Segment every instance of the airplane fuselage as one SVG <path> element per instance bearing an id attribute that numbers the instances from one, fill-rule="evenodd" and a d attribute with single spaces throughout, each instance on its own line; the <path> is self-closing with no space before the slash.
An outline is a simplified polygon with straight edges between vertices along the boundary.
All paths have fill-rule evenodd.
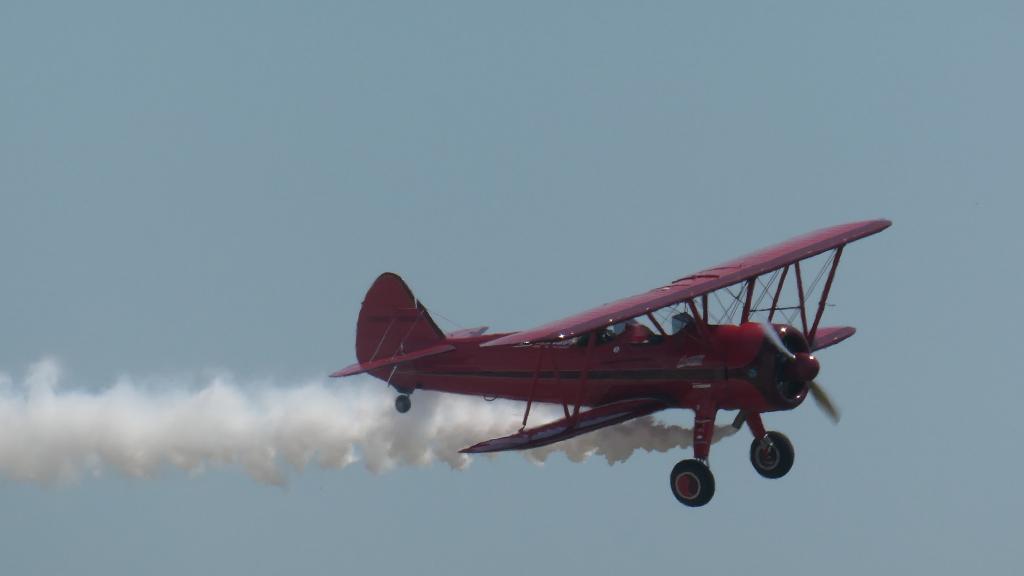
<path id="1" fill-rule="evenodd" d="M 698 402 L 711 400 L 719 409 L 762 412 L 790 409 L 800 404 L 807 391 L 797 391 L 789 398 L 780 398 L 777 389 L 776 351 L 766 342 L 760 325 L 749 324 L 692 326 L 678 334 L 657 336 L 641 341 L 613 337 L 605 341 L 586 342 L 577 340 L 510 347 L 480 347 L 484 343 L 499 338 L 505 334 L 482 335 L 447 340 L 455 349 L 447 353 L 403 364 L 392 374 L 390 368 L 370 372 L 405 392 L 421 389 L 461 394 L 566 405 L 597 406 L 632 398 L 660 398 L 673 407 L 692 408 Z"/>

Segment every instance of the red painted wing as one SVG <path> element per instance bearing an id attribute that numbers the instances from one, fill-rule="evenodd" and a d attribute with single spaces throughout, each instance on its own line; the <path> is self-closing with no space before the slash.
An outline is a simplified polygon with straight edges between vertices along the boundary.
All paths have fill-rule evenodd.
<path id="1" fill-rule="evenodd" d="M 511 334 L 488 342 L 481 346 L 513 345 L 541 341 L 550 341 L 573 337 L 705 294 L 749 279 L 882 231 L 892 224 L 887 220 L 872 220 L 845 224 L 818 230 L 697 273 L 644 293 L 618 300 L 536 328 Z"/>
<path id="2" fill-rule="evenodd" d="M 668 407 L 659 399 L 643 398 L 620 401 L 600 406 L 578 414 L 577 419 L 565 418 L 508 436 L 482 442 L 460 451 L 466 453 L 479 453 L 529 449 L 547 445 L 655 412 Z"/>
<path id="3" fill-rule="evenodd" d="M 815 335 L 814 341 L 811 345 L 812 351 L 817 351 L 839 343 L 855 334 L 856 330 L 854 327 L 819 327 Z"/>

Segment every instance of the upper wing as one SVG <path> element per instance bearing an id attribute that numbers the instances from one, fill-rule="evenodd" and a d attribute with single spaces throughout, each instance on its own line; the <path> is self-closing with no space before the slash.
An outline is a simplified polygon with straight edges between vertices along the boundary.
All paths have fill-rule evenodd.
<path id="1" fill-rule="evenodd" d="M 890 221 L 881 219 L 851 223 L 821 229 L 677 280 L 667 285 L 633 296 L 621 299 L 533 329 L 519 332 L 487 342 L 481 346 L 512 345 L 540 341 L 549 341 L 573 337 L 714 291 L 752 278 L 882 231 L 891 225 Z"/>

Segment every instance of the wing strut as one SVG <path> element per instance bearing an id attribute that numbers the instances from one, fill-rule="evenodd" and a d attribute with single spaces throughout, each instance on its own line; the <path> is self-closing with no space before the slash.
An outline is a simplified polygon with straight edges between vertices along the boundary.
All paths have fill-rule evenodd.
<path id="1" fill-rule="evenodd" d="M 587 383 L 593 349 L 598 338 L 598 331 L 591 332 L 588 339 L 583 369 L 580 377 L 572 418 L 573 422 L 578 421 L 584 391 Z"/>
<path id="2" fill-rule="evenodd" d="M 751 308 L 752 307 L 757 277 L 753 277 L 746 282 L 746 294 L 741 315 L 741 323 L 745 323 L 749 320 Z"/>
<path id="3" fill-rule="evenodd" d="M 794 267 L 796 275 L 797 285 L 797 289 L 799 297 L 799 303 L 802 326 L 802 332 L 807 335 L 808 331 L 808 327 L 806 315 L 805 297 L 800 262 L 794 262 Z"/>
<path id="4" fill-rule="evenodd" d="M 691 299 L 686 302 L 691 314 L 694 318 L 698 329 L 702 335 L 706 334 L 709 321 L 707 317 L 707 309 L 705 304 L 705 311 L 703 315 L 699 312 L 695 303 L 692 299 Z"/>
<path id="5" fill-rule="evenodd" d="M 824 311 L 837 268 L 845 245 L 840 245 L 836 250 L 828 277 L 821 296 L 810 333 L 806 336 L 809 342 L 814 342 L 814 338 Z"/>
<path id="6" fill-rule="evenodd" d="M 768 316 L 768 323 L 771 323 L 778 306 L 778 304 L 781 294 L 790 266 L 787 266 L 783 268 L 779 282 L 776 289 Z"/>
<path id="7" fill-rule="evenodd" d="M 544 355 L 545 348 L 547 347 L 543 346 L 539 348 L 537 364 L 532 381 L 529 395 L 520 431 L 525 430 L 535 394 Z"/>
<path id="8" fill-rule="evenodd" d="M 646 316 L 655 327 L 658 331 L 662 337 L 669 336 L 664 329 L 651 312 L 647 312 Z"/>
<path id="9" fill-rule="evenodd" d="M 568 399 L 563 396 L 562 404 L 566 419 L 572 426 L 579 418 L 584 393 L 588 379 L 591 358 L 593 350 L 599 335 L 599 330 L 587 334 L 586 354 L 582 371 L 578 382 L 574 407 L 570 416 L 569 406 L 567 402 Z M 544 353 L 548 346 L 539 345 L 538 356 L 520 432 L 525 430 L 536 393 L 544 358 Z M 556 364 L 555 355 L 551 355 L 554 375 L 557 388 L 560 381 L 560 373 Z"/>

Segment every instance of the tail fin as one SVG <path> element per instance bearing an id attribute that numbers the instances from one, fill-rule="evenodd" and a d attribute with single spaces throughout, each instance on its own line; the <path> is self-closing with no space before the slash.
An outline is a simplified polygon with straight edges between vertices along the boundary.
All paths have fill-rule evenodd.
<path id="1" fill-rule="evenodd" d="M 410 289 L 398 275 L 391 273 L 384 273 L 377 278 L 365 296 L 358 319 L 356 337 L 356 355 L 359 363 L 365 364 L 375 360 L 412 352 L 439 344 L 445 340 L 445 336 L 432 319 L 424 306 L 413 295 Z"/>

